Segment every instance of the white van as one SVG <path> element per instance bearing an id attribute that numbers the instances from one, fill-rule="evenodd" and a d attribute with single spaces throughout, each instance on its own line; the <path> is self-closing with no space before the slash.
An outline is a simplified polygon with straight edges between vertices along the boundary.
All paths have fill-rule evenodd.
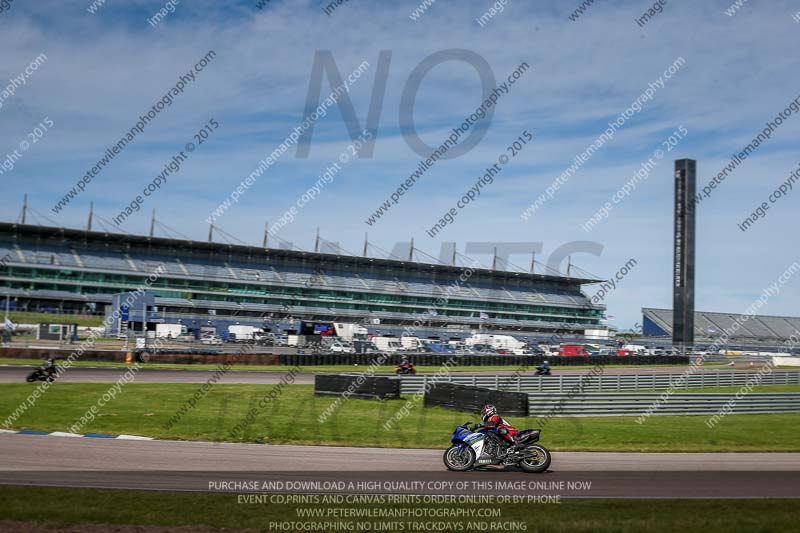
<path id="1" fill-rule="evenodd" d="M 337 340 L 332 343 L 329 347 L 330 351 L 334 353 L 355 353 L 355 348 L 350 345 Z"/>

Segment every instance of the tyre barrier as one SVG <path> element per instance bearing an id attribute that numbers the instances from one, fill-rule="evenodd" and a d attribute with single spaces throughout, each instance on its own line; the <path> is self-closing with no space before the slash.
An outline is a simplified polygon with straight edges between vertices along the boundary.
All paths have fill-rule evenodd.
<path id="1" fill-rule="evenodd" d="M 533 368 L 547 359 L 552 367 L 610 365 L 689 365 L 689 356 L 637 356 L 629 357 L 607 356 L 580 357 L 576 356 L 560 357 L 505 355 L 465 355 L 426 353 L 393 354 L 385 358 L 381 353 L 359 354 L 321 353 L 273 353 L 287 348 L 274 348 L 264 347 L 253 353 L 222 352 L 212 348 L 202 348 L 180 351 L 161 350 L 157 352 L 148 351 L 151 363 L 203 364 L 219 364 L 227 362 L 239 365 L 271 365 L 304 366 L 339 365 L 354 366 L 368 366 L 374 363 L 393 366 L 399 364 L 404 357 L 417 366 L 441 366 L 453 360 L 458 367 L 473 367 L 500 366 L 523 370 Z M 57 348 L 3 348 L 3 357 L 44 359 L 54 355 L 60 358 L 66 358 L 70 351 L 80 348 L 78 344 L 73 347 Z M 107 350 L 84 350 L 80 358 L 84 361 L 124 362 L 127 351 L 116 348 Z"/>
<path id="2" fill-rule="evenodd" d="M 492 404 L 496 406 L 499 412 L 512 416 L 528 416 L 529 408 L 529 400 L 527 394 L 501 391 L 485 388 L 474 387 L 449 383 L 438 383 L 424 394 L 424 407 L 440 407 L 462 411 L 480 411 L 485 404 Z"/>
<path id="3" fill-rule="evenodd" d="M 400 378 L 387 376 L 372 376 L 365 374 L 352 373 L 350 374 L 315 374 L 314 394 L 318 396 L 336 396 L 345 394 L 349 397 L 364 399 L 400 399 Z"/>

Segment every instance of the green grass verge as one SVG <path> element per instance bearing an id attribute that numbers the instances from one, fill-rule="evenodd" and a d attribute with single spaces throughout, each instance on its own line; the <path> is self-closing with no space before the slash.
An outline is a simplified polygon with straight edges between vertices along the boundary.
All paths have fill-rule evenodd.
<path id="1" fill-rule="evenodd" d="M 144 491 L 11 487 L 0 487 L 0 528 L 5 524 L 12 530 L 23 530 L 21 522 L 64 527 L 80 524 L 158 526 L 170 528 L 184 526 L 270 531 L 270 522 L 291 521 L 309 523 L 315 519 L 298 518 L 297 509 L 319 506 L 290 504 L 239 504 L 237 494 L 203 493 L 175 493 Z M 550 532 L 598 532 L 637 533 L 643 531 L 673 533 L 677 531 L 708 533 L 736 531 L 758 532 L 795 530 L 800 514 L 800 500 L 689 500 L 662 499 L 658 500 L 564 500 L 559 504 L 503 504 L 479 507 L 500 509 L 501 518 L 481 518 L 473 521 L 488 524 L 486 531 L 501 531 L 496 524 L 515 522 L 520 532 L 523 522 L 527 531 Z M 371 519 L 403 524 L 389 531 L 413 531 L 411 524 L 424 524 L 435 520 L 420 518 Z M 418 504 L 412 508 L 475 508 L 477 504 Z M 457 525 L 444 531 L 466 531 L 467 521 L 450 518 L 445 520 Z M 339 509 L 364 509 L 376 506 L 360 504 L 345 504 L 328 507 Z M 365 519 L 337 518 L 329 521 L 352 525 Z M 381 508 L 408 509 L 409 505 L 382 505 Z"/>
<path id="2" fill-rule="evenodd" d="M 77 324 L 83 327 L 95 327 L 103 325 L 104 316 L 77 315 L 27 312 L 9 311 L 9 318 L 15 323 L 35 324 L 44 323 Z"/>
<path id="3" fill-rule="evenodd" d="M 276 400 L 259 409 L 260 400 L 278 387 L 274 385 L 215 385 L 174 426 L 167 425 L 170 420 L 202 386 L 197 384 L 144 384 L 132 383 L 124 386 L 116 398 L 100 408 L 95 419 L 84 426 L 81 431 L 116 434 L 134 434 L 166 439 L 249 442 L 283 444 L 445 449 L 455 426 L 468 419 L 477 420 L 477 414 L 422 407 L 421 403 L 412 401 L 409 415 L 399 420 L 393 429 L 386 431 L 383 425 L 407 406 L 407 399 L 382 401 L 348 399 L 322 424 L 318 418 L 337 398 L 314 396 L 311 385 L 284 386 Z M 653 416 L 639 426 L 633 417 L 596 417 L 584 418 L 556 417 L 545 421 L 542 442 L 556 451 L 670 451 L 674 452 L 729 451 L 800 451 L 800 413 L 787 414 L 729 415 L 712 429 L 705 426 L 706 416 Z M 10 425 L 15 429 L 33 429 L 45 431 L 66 431 L 83 416 L 112 385 L 56 382 L 34 405 Z M 36 385 L 26 383 L 0 384 L 0 424 L 24 402 Z M 238 436 L 231 433 L 253 407 L 257 411 L 251 422 Z M 519 428 L 541 426 L 539 419 L 508 417 Z"/>
<path id="4" fill-rule="evenodd" d="M 300 373 L 342 372 L 363 371 L 368 367 L 364 365 L 359 366 L 351 365 L 319 365 L 317 366 L 300 366 Z M 142 367 L 150 369 L 185 370 L 218 370 L 219 364 L 188 364 L 148 363 Z M 501 366 L 492 365 L 488 366 L 456 366 L 448 368 L 450 372 L 514 372 L 519 368 L 512 365 Z M 230 370 L 261 372 L 267 371 L 280 372 L 285 372 L 294 367 L 287 365 L 233 365 Z M 74 367 L 125 368 L 130 365 L 121 362 L 87 361 L 78 361 L 73 362 Z M 43 361 L 36 359 L 28 359 L 6 358 L 0 357 L 0 365 L 38 366 Z M 658 368 L 682 372 L 685 367 L 680 365 L 657 365 L 653 366 L 637 365 L 616 365 L 605 368 L 609 369 L 622 368 Z M 416 366 L 420 374 L 434 373 L 440 370 L 441 366 Z M 553 367 L 557 376 L 559 369 L 573 369 L 588 370 L 595 366 L 570 366 L 568 367 Z M 378 373 L 393 373 L 395 366 L 378 366 Z M 69 354 L 64 350 L 64 358 Z M 529 369 L 526 374 L 534 374 Z"/>

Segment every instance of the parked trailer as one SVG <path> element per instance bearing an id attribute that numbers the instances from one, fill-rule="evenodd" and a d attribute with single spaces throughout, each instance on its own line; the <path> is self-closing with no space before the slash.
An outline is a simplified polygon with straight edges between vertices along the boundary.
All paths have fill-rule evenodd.
<path id="1" fill-rule="evenodd" d="M 477 344 L 490 346 L 495 349 L 514 350 L 524 350 L 527 346 L 527 344 L 510 335 L 480 334 L 475 334 L 465 340 L 465 344 L 468 346 L 473 346 Z"/>
<path id="2" fill-rule="evenodd" d="M 228 328 L 228 333 L 233 335 L 237 341 L 250 341 L 263 336 L 264 334 L 263 330 L 254 326 L 246 325 L 230 325 Z"/>
<path id="3" fill-rule="evenodd" d="M 421 340 L 417 337 L 408 336 L 404 336 L 399 339 L 404 350 L 422 350 L 422 344 Z"/>
<path id="4" fill-rule="evenodd" d="M 363 340 L 367 338 L 368 334 L 367 328 L 360 324 L 350 323 L 334 323 L 335 335 L 347 341 L 359 340 Z"/>
<path id="5" fill-rule="evenodd" d="M 164 324 L 160 323 L 156 324 L 155 337 L 160 338 L 176 338 L 187 333 L 187 327 L 182 324 Z"/>
<path id="6" fill-rule="evenodd" d="M 376 336 L 371 339 L 375 346 L 380 350 L 386 352 L 399 351 L 403 351 L 403 346 L 399 338 L 395 337 L 390 337 Z"/>

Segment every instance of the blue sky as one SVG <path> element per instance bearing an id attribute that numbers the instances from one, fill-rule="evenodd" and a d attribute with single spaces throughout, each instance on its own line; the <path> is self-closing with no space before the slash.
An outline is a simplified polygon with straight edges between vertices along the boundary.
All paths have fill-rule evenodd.
<path id="1" fill-rule="evenodd" d="M 0 177 L 5 182 L 2 220 L 17 220 L 25 191 L 33 207 L 63 226 L 84 227 L 90 201 L 103 218 L 114 218 L 212 117 L 221 125 L 169 181 L 120 227 L 130 233 L 147 233 L 152 207 L 161 221 L 193 239 L 206 239 L 206 218 L 302 120 L 315 52 L 329 49 L 344 77 L 366 60 L 371 66 L 348 93 L 360 122 L 365 123 L 381 49 L 393 51 L 373 156 L 351 161 L 278 235 L 304 248 L 312 248 L 315 230 L 350 251 L 361 251 L 364 235 L 386 250 L 413 237 L 418 248 L 436 257 L 443 242 L 455 242 L 462 253 L 466 242 L 542 242 L 541 260 L 569 241 L 592 240 L 604 245 L 600 257 L 575 252 L 572 262 L 601 277 L 611 276 L 632 257 L 639 263 L 604 301 L 623 330 L 641 319 L 641 306 L 671 307 L 672 159 L 687 157 L 698 159 L 698 185 L 706 183 L 800 92 L 799 24 L 792 19 L 800 1 L 747 2 L 733 17 L 724 14 L 731 1 L 683 2 L 672 0 L 642 28 L 634 21 L 652 4 L 636 1 L 596 2 L 575 21 L 567 19 L 579 1 L 535 2 L 512 0 L 482 28 L 474 21 L 495 3 L 438 0 L 415 22 L 408 16 L 420 2 L 348 1 L 326 16 L 319 2 L 273 0 L 261 11 L 251 2 L 182 1 L 155 29 L 147 22 L 166 2 L 108 0 L 91 15 L 88 1 L 16 1 L 0 15 L 0 90 L 42 52 L 48 58 L 0 108 L 0 160 L 5 160 L 46 116 L 55 125 Z M 797 192 L 781 200 L 745 234 L 736 226 L 798 166 L 800 117 L 793 115 L 698 208 L 697 309 L 740 313 L 798 257 Z M 486 60 L 499 82 L 524 61 L 532 67 L 499 101 L 481 143 L 461 157 L 438 162 L 378 223 L 368 227 L 364 221 L 417 167 L 420 158 L 399 133 L 400 96 L 411 72 L 430 54 L 452 48 L 471 50 Z M 308 158 L 298 158 L 292 147 L 217 222 L 222 229 L 251 244 L 261 243 L 265 221 L 275 222 L 351 143 L 340 109 L 334 106 L 316 125 Z M 423 141 L 436 146 L 481 103 L 481 84 L 472 66 L 452 60 L 436 67 L 424 79 L 416 96 L 415 125 Z M 210 49 L 218 54 L 192 85 L 167 108 L 58 215 L 50 209 L 122 135 Z M 529 221 L 522 221 L 520 213 L 679 56 L 686 64 Z M 424 233 L 526 129 L 536 137 L 434 240 Z M 587 234 L 580 226 L 618 190 L 666 138 L 682 125 L 689 133 L 597 228 Z M 769 314 L 797 316 L 798 281 L 791 280 L 763 311 Z M 529 255 L 511 256 L 515 264 L 529 266 Z M 331 92 L 326 76 L 321 94 Z M 487 265 L 491 256 L 474 256 Z"/>

